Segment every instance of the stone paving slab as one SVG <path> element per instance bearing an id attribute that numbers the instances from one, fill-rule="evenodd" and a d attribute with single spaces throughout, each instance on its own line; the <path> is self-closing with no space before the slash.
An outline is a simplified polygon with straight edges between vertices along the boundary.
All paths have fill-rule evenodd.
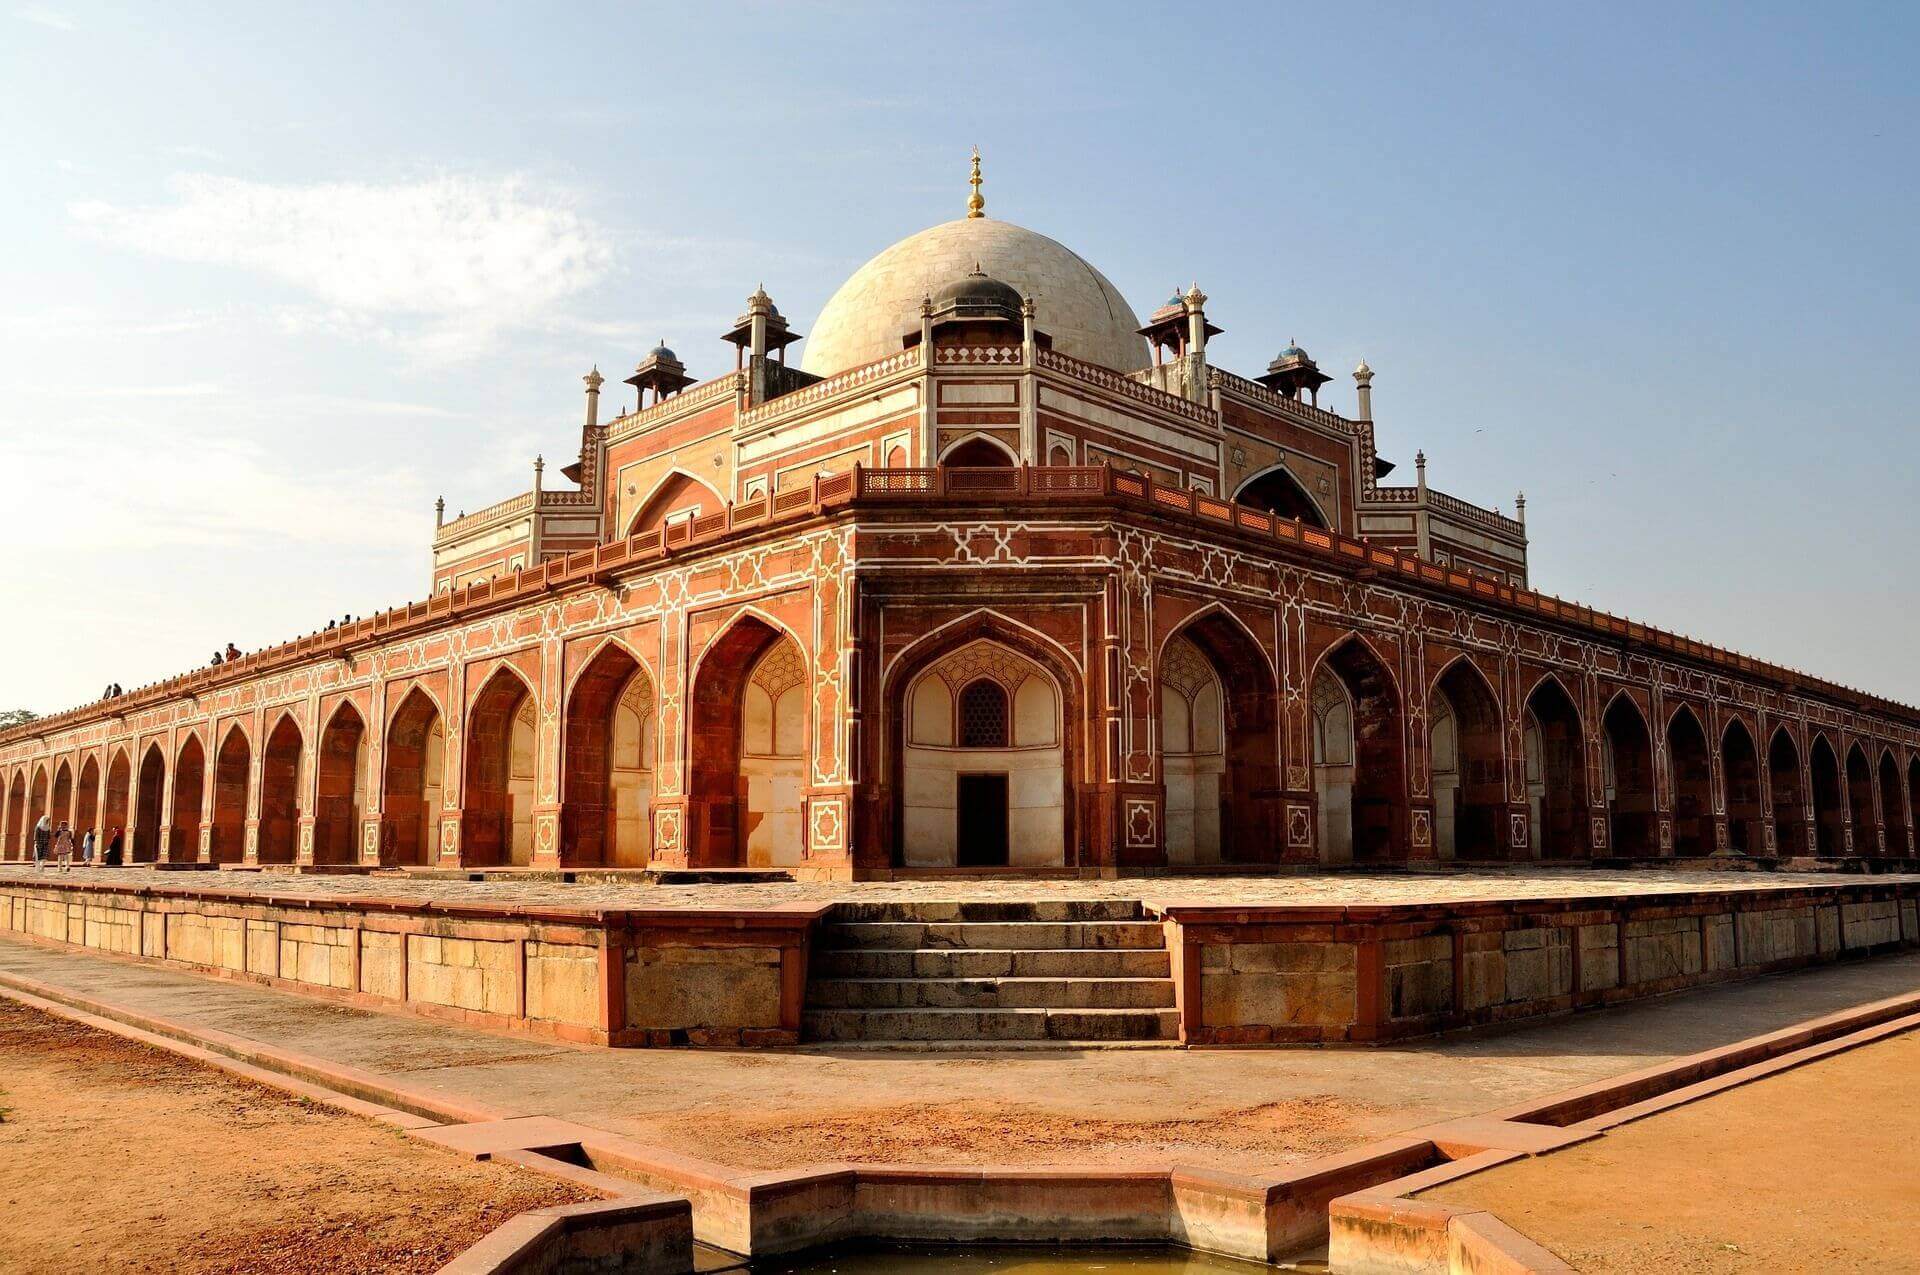
<path id="1" fill-rule="evenodd" d="M 0 941 L 0 972 L 362 1070 L 389 1074 L 463 1104 L 546 1117 L 625 1135 L 670 1152 L 752 1169 L 852 1161 L 1144 1167 L 1189 1163 L 1248 1173 L 1289 1165 L 1444 1121 L 1472 1117 L 1920 987 L 1920 952 L 1840 963 L 1571 1016 L 1524 1028 L 1372 1049 L 1087 1051 L 1066 1049 L 1017 1055 L 922 1051 L 861 1052 L 822 1047 L 781 1050 L 605 1050 L 514 1039 L 452 1024 L 317 1002 L 269 988 L 224 982 L 24 942 Z"/>
<path id="2" fill-rule="evenodd" d="M 453 880 L 412 877 L 397 873 L 362 875 L 304 875 L 280 872 L 164 871 L 148 867 L 78 868 L 67 874 L 20 864 L 0 865 L 0 881 L 72 881 L 113 883 L 136 887 L 334 901 L 369 897 L 423 903 L 606 909 L 752 909 L 841 902 L 1140 900 L 1152 906 L 1316 906 L 1455 903 L 1540 898 L 1686 894 L 1730 890 L 1785 890 L 1915 880 L 1913 876 L 1696 869 L 1654 870 L 1594 870 L 1527 867 L 1405 872 L 1338 872 L 1253 876 L 1156 877 L 1095 880 L 952 878 L 856 882 L 733 882 L 658 884 L 641 881 Z"/>

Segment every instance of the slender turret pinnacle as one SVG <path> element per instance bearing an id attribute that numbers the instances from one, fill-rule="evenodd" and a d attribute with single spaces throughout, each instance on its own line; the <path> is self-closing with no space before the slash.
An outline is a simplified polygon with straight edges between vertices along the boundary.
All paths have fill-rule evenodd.
<path id="1" fill-rule="evenodd" d="M 984 200 L 980 189 L 983 183 L 980 153 L 977 146 L 973 148 L 971 160 L 972 167 L 969 183 L 972 189 L 967 204 L 967 218 L 984 218 Z"/>

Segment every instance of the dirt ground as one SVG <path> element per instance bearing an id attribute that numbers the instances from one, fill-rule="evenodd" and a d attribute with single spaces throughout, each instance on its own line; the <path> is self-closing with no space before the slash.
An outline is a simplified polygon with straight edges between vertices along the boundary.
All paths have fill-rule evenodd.
<path id="1" fill-rule="evenodd" d="M 1920 1271 L 1920 1103 L 1914 1081 L 1920 1074 L 1920 1033 L 1909 1033 L 1780 1074 L 1621 1128 L 1594 1142 L 1503 1167 L 1424 1194 L 1423 1198 L 1489 1210 L 1584 1273 L 1666 1271 L 1678 1275 L 1729 1272 Z"/>
<path id="2" fill-rule="evenodd" d="M 465 1161 L 367 1119 L 338 1113 L 145 1045 L 0 999 L 0 1270 L 11 1272 L 424 1272 L 434 1270 L 508 1217 L 525 1209 L 594 1198 L 574 1188 L 492 1164 Z"/>

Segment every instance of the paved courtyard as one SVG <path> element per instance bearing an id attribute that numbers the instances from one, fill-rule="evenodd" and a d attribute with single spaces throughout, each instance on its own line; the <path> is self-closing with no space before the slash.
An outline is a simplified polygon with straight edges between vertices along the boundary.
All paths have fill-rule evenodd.
<path id="1" fill-rule="evenodd" d="M 1525 867 L 1441 871 L 1351 872 L 1247 876 L 1144 877 L 1098 880 L 969 877 L 860 882 L 728 882 L 693 884 L 653 884 L 638 880 L 564 881 L 536 876 L 475 881 L 413 876 L 395 872 L 370 875 L 307 875 L 260 871 L 164 871 L 148 867 L 76 868 L 67 878 L 163 888 L 228 891 L 280 897 L 396 899 L 454 903 L 599 908 L 755 908 L 808 902 L 1081 899 L 1137 899 L 1149 904 L 1308 905 L 1411 904 L 1530 898 L 1694 893 L 1703 891 L 1789 889 L 1872 880 L 1908 880 L 1912 877 L 1693 869 L 1619 871 Z M 0 880 L 30 880 L 59 872 L 15 863 L 0 866 Z"/>
<path id="2" fill-rule="evenodd" d="M 774 1168 L 830 1162 L 1123 1166 L 1201 1164 L 1254 1172 L 1344 1150 L 1394 1132 L 1489 1110 L 1920 987 L 1920 952 L 1823 966 L 1510 1029 L 1403 1046 L 1360 1049 L 935 1051 L 810 1048 L 783 1050 L 607 1050 L 534 1041 L 407 1016 L 350 1008 L 258 986 L 216 980 L 10 939 L 0 942 L 0 971 L 150 1014 L 370 1071 L 445 1096 L 525 1114 L 555 1116 L 725 1166 Z"/>

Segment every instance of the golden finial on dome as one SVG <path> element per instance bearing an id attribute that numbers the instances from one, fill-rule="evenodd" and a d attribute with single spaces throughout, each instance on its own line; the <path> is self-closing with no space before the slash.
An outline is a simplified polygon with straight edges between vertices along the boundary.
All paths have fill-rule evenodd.
<path id="1" fill-rule="evenodd" d="M 967 218 L 984 218 L 984 200 L 980 191 L 983 181 L 981 174 L 981 158 L 977 145 L 972 150 L 971 162 L 972 166 L 969 181 L 972 190 L 967 203 Z"/>

